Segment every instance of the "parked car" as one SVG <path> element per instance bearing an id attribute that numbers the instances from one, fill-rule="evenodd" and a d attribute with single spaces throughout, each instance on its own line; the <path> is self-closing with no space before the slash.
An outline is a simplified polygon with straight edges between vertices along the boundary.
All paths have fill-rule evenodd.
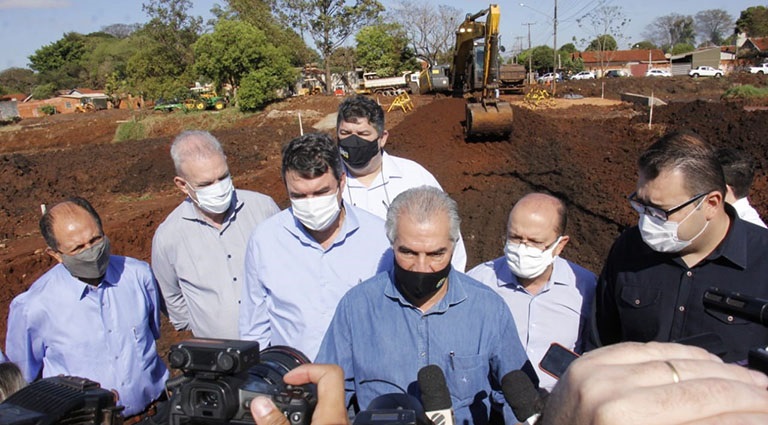
<path id="1" fill-rule="evenodd" d="M 648 77 L 672 77 L 672 75 L 668 70 L 660 69 L 650 69 L 646 72 L 645 76 Z"/>
<path id="2" fill-rule="evenodd" d="M 553 77 L 553 73 L 546 73 L 538 78 L 537 81 L 540 84 L 548 83 L 552 81 Z M 557 82 L 561 82 L 563 81 L 562 77 L 560 73 L 556 73 L 555 75 L 554 73 Z"/>
<path id="3" fill-rule="evenodd" d="M 720 78 L 724 75 L 722 70 L 709 66 L 698 66 L 697 68 L 691 69 L 688 73 L 688 75 L 694 78 L 697 78 L 701 76 L 706 77 L 711 77 Z"/>
<path id="4" fill-rule="evenodd" d="M 595 74 L 593 72 L 589 71 L 582 71 L 570 77 L 571 81 L 572 80 L 595 79 L 596 78 Z"/>
<path id="5" fill-rule="evenodd" d="M 768 62 L 767 62 L 757 66 L 753 66 L 749 67 L 749 72 L 755 74 L 768 74 Z"/>
<path id="6" fill-rule="evenodd" d="M 604 75 L 605 78 L 614 78 L 627 77 L 628 75 L 625 71 L 621 70 L 608 70 Z"/>

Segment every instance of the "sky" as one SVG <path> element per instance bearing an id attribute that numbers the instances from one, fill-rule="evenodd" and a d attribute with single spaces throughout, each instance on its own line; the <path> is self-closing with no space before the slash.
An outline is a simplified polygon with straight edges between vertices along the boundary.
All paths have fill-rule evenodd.
<path id="1" fill-rule="evenodd" d="M 532 46 L 553 44 L 553 14 L 556 1 L 558 10 L 558 46 L 577 40 L 594 38 L 593 29 L 580 27 L 576 20 L 603 4 L 621 7 L 623 13 L 630 21 L 624 32 L 626 40 L 619 47 L 625 48 L 632 43 L 641 41 L 645 27 L 658 17 L 674 13 L 685 15 L 694 15 L 700 11 L 710 9 L 725 9 L 735 20 L 746 7 L 767 3 L 756 0 L 513 0 L 495 0 L 501 11 L 501 43 L 510 51 L 520 47 L 527 48 L 528 30 L 526 23 L 530 23 Z M 91 33 L 111 24 L 145 23 L 148 19 L 142 10 L 142 0 L 0 0 L 0 70 L 12 67 L 27 67 L 29 57 L 38 49 L 59 40 L 68 32 Z M 434 5 L 448 5 L 467 13 L 474 13 L 487 7 L 490 2 L 478 0 L 413 0 L 426 1 Z M 192 0 L 193 5 L 192 14 L 201 16 L 206 20 L 211 19 L 210 10 L 215 3 L 223 4 L 223 0 Z M 380 0 L 386 7 L 396 4 L 396 0 Z M 576 41 L 577 48 L 582 49 L 584 45 Z"/>

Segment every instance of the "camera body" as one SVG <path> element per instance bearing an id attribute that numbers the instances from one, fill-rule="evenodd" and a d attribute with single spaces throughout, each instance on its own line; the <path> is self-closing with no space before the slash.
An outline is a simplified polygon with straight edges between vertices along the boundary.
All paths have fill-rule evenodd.
<path id="1" fill-rule="evenodd" d="M 169 425 L 196 424 L 206 425 L 225 424 L 253 424 L 254 420 L 250 412 L 250 401 L 260 396 L 269 397 L 289 420 L 292 425 L 309 425 L 317 399 L 315 385 L 291 386 L 284 383 L 282 377 L 291 369 L 310 362 L 302 353 L 289 347 L 275 346 L 260 351 L 258 342 L 246 341 L 196 338 L 172 346 L 169 355 L 169 362 L 172 368 L 179 369 L 184 373 L 179 377 L 169 380 L 166 386 L 171 394 L 169 420 Z"/>

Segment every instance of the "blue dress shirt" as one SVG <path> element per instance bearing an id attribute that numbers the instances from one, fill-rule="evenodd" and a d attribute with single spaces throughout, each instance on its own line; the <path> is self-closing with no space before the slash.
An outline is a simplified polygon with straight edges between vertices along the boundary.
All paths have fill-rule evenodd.
<path id="1" fill-rule="evenodd" d="M 303 352 L 310 360 L 314 358 L 340 299 L 350 288 L 392 264 L 392 252 L 385 233 L 383 220 L 367 212 L 345 203 L 346 211 L 342 226 L 334 242 L 325 250 L 294 217 L 290 208 L 271 217 L 260 224 L 250 238 L 245 258 L 245 282 L 241 299 L 239 326 L 241 339 L 258 341 L 263 349 L 270 345 L 288 345 Z"/>
<path id="2" fill-rule="evenodd" d="M 366 409 L 372 400 L 378 396 L 403 390 L 418 398 L 420 394 L 417 382 L 418 370 L 433 363 L 444 371 L 457 423 L 482 425 L 488 422 L 491 390 L 499 388 L 501 378 L 508 372 L 523 368 L 527 358 L 519 340 L 513 318 L 503 300 L 489 288 L 462 273 L 452 270 L 449 275 L 448 291 L 442 299 L 425 314 L 413 306 L 397 290 L 390 272 L 381 273 L 350 290 L 341 301 L 320 349 L 316 362 L 338 364 L 344 369 L 348 390 L 355 392 L 361 409 Z M 516 424 L 515 418 L 505 415 L 505 423 Z"/>
<path id="3" fill-rule="evenodd" d="M 148 264 L 132 258 L 112 255 L 105 277 L 96 288 L 73 277 L 62 264 L 56 265 L 42 276 L 25 292 L 15 297 L 10 306 L 6 344 L 8 358 L 19 366 L 26 380 L 31 382 L 40 376 L 45 377 L 64 375 L 84 377 L 100 383 L 102 388 L 116 390 L 119 395 L 118 405 L 126 406 L 123 415 L 132 416 L 142 411 L 161 394 L 168 376 L 168 370 L 156 351 L 155 339 L 160 337 L 158 289 Z"/>
<path id="4" fill-rule="evenodd" d="M 543 371 L 537 366 L 552 343 L 557 342 L 569 349 L 579 353 L 584 351 L 590 328 L 588 324 L 596 285 L 596 275 L 585 268 L 559 257 L 555 257 L 551 275 L 549 280 L 538 294 L 534 295 L 528 292 L 519 282 L 508 266 L 504 256 L 494 260 L 478 265 L 467 274 L 487 285 L 502 297 L 508 306 L 514 318 L 518 333 L 527 355 L 535 367 L 542 388 L 552 390 L 557 380 Z"/>

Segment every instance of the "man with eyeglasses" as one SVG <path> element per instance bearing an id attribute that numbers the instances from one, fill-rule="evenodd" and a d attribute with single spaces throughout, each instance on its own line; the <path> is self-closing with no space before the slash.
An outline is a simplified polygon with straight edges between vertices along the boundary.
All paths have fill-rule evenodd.
<path id="1" fill-rule="evenodd" d="M 556 342 L 578 353 L 583 353 L 589 329 L 587 325 L 596 284 L 596 276 L 590 271 L 559 256 L 569 241 L 569 236 L 565 233 L 567 221 L 567 208 L 559 198 L 543 193 L 531 193 L 521 198 L 514 206 L 509 215 L 503 256 L 476 266 L 468 274 L 491 288 L 503 298 L 511 310 L 519 336 L 529 358 L 534 365 L 538 365 L 551 344 Z M 556 382 L 555 378 L 536 368 L 541 387 L 550 391 Z"/>
<path id="2" fill-rule="evenodd" d="M 605 345 L 623 341 L 674 341 L 709 333 L 718 335 L 724 343 L 726 361 L 744 360 L 749 349 L 768 343 L 768 328 L 731 315 L 705 308 L 703 301 L 704 292 L 712 287 L 768 299 L 768 261 L 764 260 L 768 252 L 768 231 L 742 221 L 732 206 L 725 202 L 726 185 L 722 169 L 712 148 L 697 135 L 689 133 L 671 133 L 664 136 L 645 151 L 638 160 L 639 173 L 636 193 L 629 195 L 629 203 L 639 214 L 638 225 L 626 230 L 616 241 L 611 249 L 600 277 L 596 294 L 591 343 Z"/>

